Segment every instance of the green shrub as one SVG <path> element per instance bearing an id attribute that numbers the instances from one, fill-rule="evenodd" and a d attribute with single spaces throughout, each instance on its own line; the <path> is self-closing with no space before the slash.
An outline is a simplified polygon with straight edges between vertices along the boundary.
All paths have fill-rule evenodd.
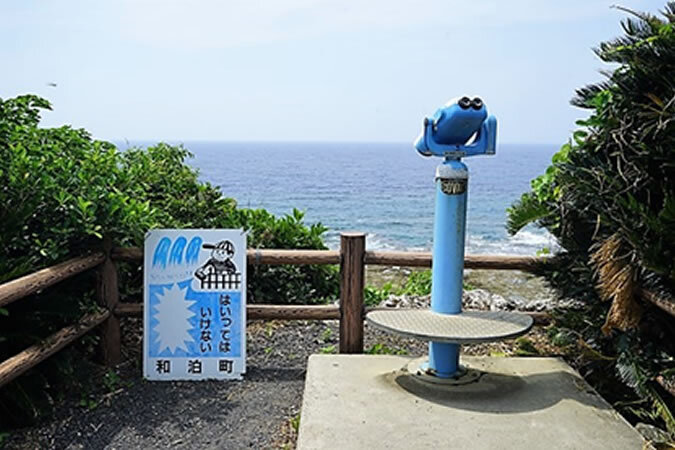
<path id="1" fill-rule="evenodd" d="M 378 355 L 407 355 L 408 351 L 404 349 L 394 349 L 385 345 L 381 343 L 377 343 L 372 345 L 369 349 L 365 350 L 365 354 Z"/>
<path id="2" fill-rule="evenodd" d="M 391 282 L 388 282 L 379 287 L 369 285 L 365 287 L 365 295 L 364 302 L 366 306 L 377 306 L 383 301 L 388 299 L 390 295 L 400 295 L 423 296 L 431 295 L 432 279 L 432 271 L 428 269 L 426 270 L 415 270 L 410 273 L 402 285 L 395 285 Z M 463 290 L 471 290 L 476 288 L 472 285 L 465 282 L 463 286 Z"/>
<path id="3" fill-rule="evenodd" d="M 190 154 L 185 148 L 161 143 L 146 149 L 135 148 L 121 153 L 110 143 L 94 140 L 87 131 L 66 126 L 57 128 L 39 128 L 40 110 L 51 108 L 47 101 L 31 94 L 0 101 L 0 283 L 100 247 L 103 235 L 109 235 L 117 246 L 142 246 L 145 233 L 149 228 L 240 228 L 248 230 L 248 246 L 256 248 L 325 249 L 321 236 L 327 229 L 320 224 L 305 226 L 302 212 L 295 210 L 283 217 L 277 217 L 264 210 L 239 209 L 233 199 L 225 197 L 218 188 L 198 180 L 198 172 L 185 163 Z M 94 275 L 86 272 L 38 295 L 19 301 L 0 311 L 0 361 L 15 354 L 95 307 L 93 295 Z M 296 303 L 316 302 L 337 296 L 337 269 L 330 266 L 249 267 L 249 302 Z M 64 359 L 54 358 L 0 391 L 0 429 L 10 423 L 16 425 L 35 415 L 41 401 L 51 403 L 48 392 L 34 387 L 49 381 L 54 373 L 63 372 Z M 124 293 L 133 298 L 140 294 L 142 277 L 138 265 L 120 264 L 120 282 Z M 13 412 L 16 404 L 28 413 L 25 418 Z"/>
<path id="4" fill-rule="evenodd" d="M 595 52 L 604 61 L 618 65 L 603 82 L 578 90 L 573 104 L 591 111 L 590 118 L 577 122 L 581 127 L 553 158 L 552 164 L 543 175 L 532 181 L 532 189 L 510 208 L 507 228 L 513 234 L 532 221 L 547 228 L 567 252 L 558 257 L 558 268 L 548 276 L 565 294 L 588 300 L 584 320 L 570 324 L 600 353 L 617 355 L 609 361 L 603 361 L 590 369 L 607 375 L 606 365 L 613 364 L 619 379 L 655 408 L 662 422 L 671 432 L 675 432 L 672 398 L 657 385 L 655 377 L 673 367 L 675 338 L 671 322 L 659 312 L 641 305 L 637 297 L 640 288 L 647 288 L 672 299 L 675 285 L 675 2 L 667 4 L 662 18 L 628 11 L 633 17 L 623 22 L 624 36 L 602 44 Z M 597 295 L 591 287 L 597 284 Z"/>
<path id="5" fill-rule="evenodd" d="M 413 271 L 407 279 L 402 288 L 402 293 L 410 295 L 416 295 L 421 296 L 426 295 L 430 295 L 431 293 L 432 274 L 431 270 L 423 270 L 421 271 Z"/>
<path id="6" fill-rule="evenodd" d="M 392 283 L 385 283 L 382 287 L 377 287 L 370 285 L 366 285 L 364 291 L 364 302 L 365 306 L 370 307 L 374 307 L 379 305 L 383 301 L 388 299 L 390 295 L 394 293 L 394 289 Z"/>

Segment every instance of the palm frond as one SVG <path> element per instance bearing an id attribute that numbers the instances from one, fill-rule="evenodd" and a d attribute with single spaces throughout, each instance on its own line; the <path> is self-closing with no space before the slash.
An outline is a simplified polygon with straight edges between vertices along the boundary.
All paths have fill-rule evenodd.
<path id="1" fill-rule="evenodd" d="M 636 274 L 636 269 L 630 262 L 625 254 L 626 245 L 618 233 L 605 240 L 591 256 L 591 263 L 596 266 L 598 280 L 597 289 L 602 300 L 613 301 L 602 329 L 604 334 L 609 335 L 613 327 L 622 330 L 633 328 L 638 324 L 642 314 L 642 310 L 635 297 L 637 287 L 635 282 Z"/>
<path id="2" fill-rule="evenodd" d="M 544 218 L 550 214 L 550 210 L 533 195 L 525 192 L 517 202 L 507 209 L 508 215 L 506 226 L 507 231 L 510 235 L 514 235 L 527 225 L 535 222 Z"/>

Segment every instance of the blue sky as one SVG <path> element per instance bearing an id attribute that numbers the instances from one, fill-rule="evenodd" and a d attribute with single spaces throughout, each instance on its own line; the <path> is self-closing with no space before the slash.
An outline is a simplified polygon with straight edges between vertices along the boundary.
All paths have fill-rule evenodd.
<path id="1" fill-rule="evenodd" d="M 465 94 L 480 95 L 499 122 L 499 141 L 509 143 L 563 143 L 585 112 L 568 104 L 576 88 L 601 79 L 598 69 L 608 68 L 591 53 L 594 45 L 620 34 L 619 22 L 626 14 L 610 6 L 615 3 L 656 13 L 666 1 L 542 0 L 407 1 L 393 0 L 272 0 L 266 1 L 242 0 L 119 0 L 115 2 L 4 0 L 0 5 L 0 98 L 26 93 L 39 94 L 52 101 L 55 111 L 45 115 L 45 126 L 68 124 L 88 129 L 100 139 L 204 140 L 412 141 L 421 129 L 423 117 L 450 98 Z"/>

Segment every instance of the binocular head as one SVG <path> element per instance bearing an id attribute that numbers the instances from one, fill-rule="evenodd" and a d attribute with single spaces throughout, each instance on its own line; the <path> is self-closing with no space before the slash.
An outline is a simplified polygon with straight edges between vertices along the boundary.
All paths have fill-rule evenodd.
<path id="1" fill-rule="evenodd" d="M 436 111 L 433 116 L 425 118 L 423 131 L 415 143 L 416 148 L 423 156 L 441 156 L 453 158 L 457 158 L 479 154 L 494 154 L 496 142 L 496 118 L 488 115 L 484 102 L 478 97 L 463 96 L 450 101 Z"/>

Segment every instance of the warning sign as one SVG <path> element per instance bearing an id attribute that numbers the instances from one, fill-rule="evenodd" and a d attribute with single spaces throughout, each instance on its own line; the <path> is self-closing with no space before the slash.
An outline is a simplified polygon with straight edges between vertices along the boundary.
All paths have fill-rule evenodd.
<path id="1" fill-rule="evenodd" d="M 145 243 L 144 284 L 144 378 L 152 380 L 233 379 L 240 379 L 245 370 L 246 276 L 246 236 L 243 230 L 152 230 L 147 233 Z"/>

